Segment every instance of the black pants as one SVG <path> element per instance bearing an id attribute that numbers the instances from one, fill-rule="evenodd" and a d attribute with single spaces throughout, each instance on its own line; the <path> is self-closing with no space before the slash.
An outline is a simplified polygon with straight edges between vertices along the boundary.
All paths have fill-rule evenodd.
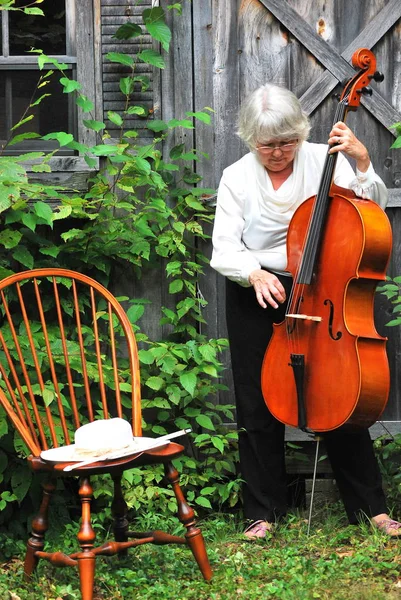
<path id="1" fill-rule="evenodd" d="M 263 357 L 272 333 L 273 323 L 283 321 L 286 306 L 282 305 L 277 309 L 259 307 L 253 288 L 244 288 L 227 279 L 226 290 L 226 314 L 236 398 L 241 475 L 245 482 L 243 491 L 245 518 L 254 520 L 261 519 L 272 521 L 285 514 L 287 497 L 284 446 L 284 425 L 276 420 L 269 412 L 263 399 L 260 382 Z M 374 516 L 387 511 L 379 469 L 368 430 L 364 429 L 353 431 L 339 429 L 323 434 L 324 441 L 334 474 L 350 523 L 356 523 L 361 516 Z M 292 282 L 289 277 L 280 277 L 288 296 Z"/>

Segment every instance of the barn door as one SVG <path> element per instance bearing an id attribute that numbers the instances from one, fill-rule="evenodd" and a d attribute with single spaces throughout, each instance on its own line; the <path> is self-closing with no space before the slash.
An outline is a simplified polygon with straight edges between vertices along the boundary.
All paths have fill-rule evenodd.
<path id="1" fill-rule="evenodd" d="M 363 96 L 361 107 L 349 116 L 348 124 L 368 148 L 375 168 L 391 191 L 388 213 L 392 222 L 394 238 L 393 253 L 389 272 L 393 275 L 401 275 L 401 149 L 390 150 L 394 137 L 393 124 L 401 120 L 401 88 L 399 84 L 401 72 L 400 39 L 401 27 L 401 2 L 397 0 L 365 0 L 359 3 L 346 0 L 318 0 L 311 2 L 300 0 L 241 0 L 238 7 L 238 45 L 239 49 L 238 68 L 238 86 L 240 99 L 264 82 L 280 84 L 290 88 L 300 99 L 304 109 L 310 115 L 312 126 L 311 141 L 326 143 L 334 116 L 335 103 L 332 95 L 340 90 L 339 83 L 355 73 L 349 62 L 353 53 L 360 46 L 372 49 L 376 57 L 378 70 L 384 73 L 385 80 L 381 83 L 372 82 L 372 96 Z M 387 303 L 379 297 L 377 316 L 379 332 L 389 337 L 388 351 L 392 374 L 391 397 L 384 417 L 394 425 L 401 420 L 401 380 L 397 358 L 400 354 L 401 342 L 400 328 L 386 328 L 385 324 L 389 319 Z"/>

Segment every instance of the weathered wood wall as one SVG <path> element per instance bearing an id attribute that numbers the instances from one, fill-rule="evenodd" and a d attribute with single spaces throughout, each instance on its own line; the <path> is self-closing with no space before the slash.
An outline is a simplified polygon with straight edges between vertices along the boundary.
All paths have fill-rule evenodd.
<path id="1" fill-rule="evenodd" d="M 206 106 L 214 108 L 213 127 L 198 124 L 195 131 L 182 130 L 170 144 L 185 142 L 210 154 L 210 160 L 196 166 L 205 186 L 216 188 L 224 168 L 241 157 L 246 151 L 235 134 L 238 107 L 246 94 L 266 81 L 290 87 L 300 99 L 312 122 L 311 141 L 326 142 L 336 106 L 332 98 L 339 81 L 353 73 L 349 61 L 354 50 L 359 47 L 370 47 L 375 53 L 379 70 L 385 74 L 385 81 L 380 84 L 372 84 L 373 96 L 363 98 L 363 106 L 349 118 L 349 124 L 369 148 L 375 167 L 390 189 L 390 201 L 388 212 L 394 230 L 394 248 L 389 271 L 393 275 L 401 273 L 401 150 L 389 150 L 394 137 L 389 127 L 401 118 L 401 89 L 399 84 L 401 67 L 401 3 L 397 0 L 366 0 L 359 2 L 344 0 L 317 0 L 308 3 L 303 0 L 195 0 L 183 3 L 183 13 L 180 17 L 173 11 L 168 12 L 169 23 L 173 33 L 172 48 L 159 82 L 155 79 L 152 95 L 143 99 L 154 103 L 157 117 L 165 119 L 182 116 L 186 110 L 199 110 Z M 401 329 L 384 328 L 390 310 L 383 298 L 379 296 L 377 311 L 379 331 L 389 336 L 388 347 L 392 374 L 391 397 L 384 416 L 386 421 L 401 421 L 401 377 L 398 366 L 398 359 L 401 353 Z M 208 337 L 225 337 L 224 296 L 224 279 L 210 269 L 201 282 L 201 290 L 209 303 L 205 311 Z M 114 25 L 137 18 L 134 0 L 102 0 L 103 53 L 121 48 L 111 37 Z M 119 108 L 117 101 L 117 73 L 105 64 L 103 77 L 105 110 Z M 220 401 L 233 402 L 228 354 L 225 359 L 226 379 L 231 391 L 222 394 Z M 166 300 L 167 290 L 157 281 L 148 292 L 160 301 Z M 209 242 L 201 248 L 209 257 L 212 249 Z M 167 0 L 159 0 L 162 6 L 167 6 Z"/>
<path id="2" fill-rule="evenodd" d="M 213 127 L 197 126 L 193 142 L 195 146 L 209 153 L 212 159 L 197 167 L 207 186 L 217 187 L 223 169 L 243 155 L 246 150 L 235 135 L 236 119 L 239 104 L 246 94 L 265 82 L 272 82 L 289 87 L 300 99 L 312 122 L 311 141 L 326 142 L 336 106 L 332 96 L 338 83 L 351 72 L 349 61 L 354 49 L 361 47 L 371 48 L 376 55 L 378 68 L 385 76 L 384 83 L 372 84 L 373 97 L 364 97 L 364 105 L 349 118 L 349 124 L 369 148 L 375 167 L 390 189 L 390 202 L 388 213 L 393 226 L 395 244 L 388 274 L 401 274 L 401 150 L 389 150 L 394 138 L 389 126 L 400 119 L 401 107 L 400 71 L 401 67 L 401 3 L 397 0 L 367 0 L 357 3 L 346 0 L 319 0 L 307 3 L 302 0 L 195 0 L 191 6 L 186 6 L 182 16 L 169 16 L 174 35 L 173 48 L 168 70 L 162 74 L 163 117 L 169 113 L 179 114 L 191 108 L 198 110 L 210 105 L 215 110 Z M 389 337 L 388 348 L 392 374 L 391 395 L 384 417 L 386 421 L 401 421 L 401 380 L 398 360 L 401 353 L 401 329 L 385 328 L 390 310 L 384 298 L 379 297 L 377 310 L 378 330 Z M 205 311 L 209 337 L 224 337 L 224 280 L 210 269 L 201 283 L 202 291 L 209 303 Z M 222 401 L 233 401 L 228 356 L 226 356 L 227 380 L 231 392 L 222 395 Z M 203 249 L 209 256 L 212 247 L 208 244 Z"/>

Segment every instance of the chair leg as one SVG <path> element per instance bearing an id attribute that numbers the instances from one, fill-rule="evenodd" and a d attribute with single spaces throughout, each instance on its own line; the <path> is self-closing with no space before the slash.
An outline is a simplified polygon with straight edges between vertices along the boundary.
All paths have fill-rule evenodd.
<path id="1" fill-rule="evenodd" d="M 111 507 L 111 509 L 114 521 L 113 526 L 114 537 L 115 541 L 120 542 L 128 541 L 128 529 L 129 525 L 127 517 L 128 508 L 123 496 L 121 484 L 122 475 L 117 475 L 112 478 L 114 483 L 114 495 Z M 119 553 L 119 558 L 127 554 L 127 550 L 126 550 Z"/>
<path id="2" fill-rule="evenodd" d="M 96 536 L 91 524 L 91 502 L 93 495 L 93 490 L 89 478 L 83 477 L 80 481 L 79 495 L 81 500 L 82 508 L 82 517 L 80 530 L 77 536 L 81 551 L 77 557 L 79 573 L 82 600 L 93 600 L 93 596 L 95 569 L 95 555 L 92 550 Z"/>
<path id="3" fill-rule="evenodd" d="M 44 545 L 44 538 L 49 525 L 48 520 L 48 510 L 51 498 L 55 490 L 56 486 L 54 481 L 49 481 L 43 484 L 43 493 L 41 505 L 38 513 L 33 520 L 31 527 L 32 527 L 31 536 L 27 542 L 27 546 L 24 565 L 24 578 L 28 581 L 35 570 L 39 559 L 34 555 L 38 551 L 43 551 Z"/>
<path id="4" fill-rule="evenodd" d="M 209 581 L 212 577 L 212 573 L 203 536 L 200 529 L 196 525 L 194 510 L 188 504 L 179 483 L 179 476 L 177 471 L 170 461 L 165 466 L 165 473 L 168 480 L 172 487 L 176 497 L 178 506 L 178 517 L 181 522 L 186 527 L 187 531 L 185 535 L 188 544 L 191 550 L 205 580 Z"/>

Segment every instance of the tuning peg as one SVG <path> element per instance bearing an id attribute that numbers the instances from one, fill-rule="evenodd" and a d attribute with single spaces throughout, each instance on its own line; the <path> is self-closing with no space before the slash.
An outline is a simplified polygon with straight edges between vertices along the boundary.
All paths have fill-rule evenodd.
<path id="1" fill-rule="evenodd" d="M 373 92 L 372 88 L 368 87 L 364 87 L 361 89 L 361 93 L 365 95 L 371 96 Z"/>
<path id="2" fill-rule="evenodd" d="M 378 71 L 377 70 L 374 74 L 369 76 L 369 79 L 372 79 L 376 81 L 377 82 L 382 82 L 384 79 L 384 74 Z"/>

